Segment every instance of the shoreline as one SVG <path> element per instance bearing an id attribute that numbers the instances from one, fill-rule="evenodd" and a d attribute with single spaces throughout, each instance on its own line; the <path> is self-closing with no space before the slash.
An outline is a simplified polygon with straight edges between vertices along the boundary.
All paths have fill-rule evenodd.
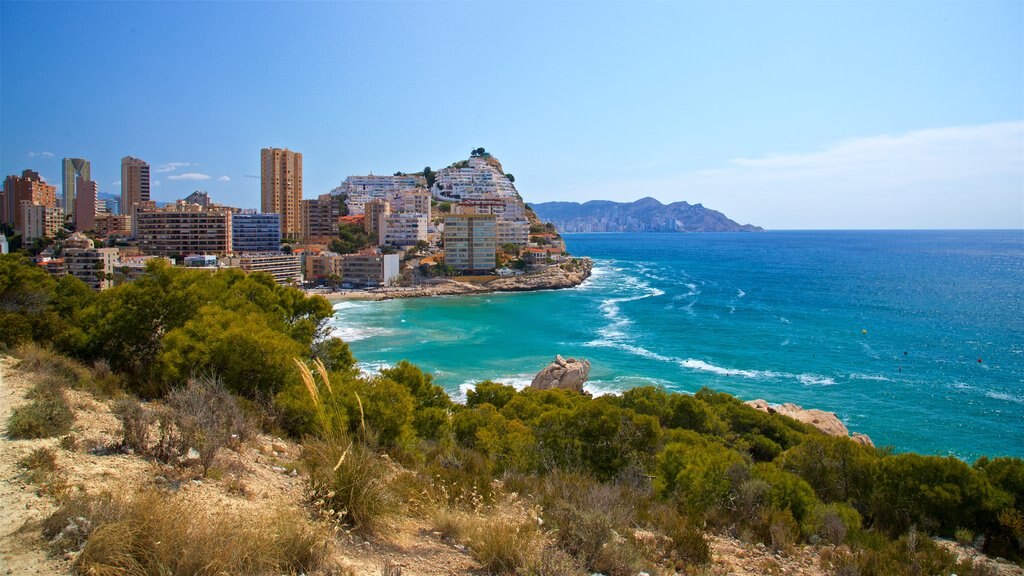
<path id="1" fill-rule="evenodd" d="M 594 261 L 588 257 L 570 259 L 575 264 L 572 270 L 566 270 L 560 265 L 551 265 L 541 270 L 519 276 L 503 277 L 495 277 L 482 283 L 444 279 L 411 287 L 396 287 L 309 294 L 323 297 L 333 304 L 345 301 L 380 301 L 392 299 L 474 295 L 502 292 L 514 292 L 537 291 L 570 288 L 578 286 L 591 276 Z"/>

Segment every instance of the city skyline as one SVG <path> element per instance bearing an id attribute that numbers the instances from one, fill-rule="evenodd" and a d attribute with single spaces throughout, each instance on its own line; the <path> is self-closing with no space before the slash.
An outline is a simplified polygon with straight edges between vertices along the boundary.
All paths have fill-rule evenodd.
<path id="1" fill-rule="evenodd" d="M 258 149 L 275 146 L 304 153 L 304 199 L 329 192 L 349 175 L 443 168 L 481 145 L 501 159 L 527 202 L 656 199 L 702 203 L 740 222 L 775 228 L 1017 228 L 1024 226 L 1024 7 L 1017 2 L 906 4 L 529 4 L 307 4 L 72 4 L 4 2 L 0 7 L 2 35 L 0 163 L 5 176 L 32 169 L 60 188 L 60 160 L 67 156 L 88 159 L 102 194 L 120 190 L 120 157 L 140 157 L 152 166 L 151 198 L 170 202 L 200 188 L 224 204 L 260 208 Z M 78 90 L 66 94 L 48 86 L 50 70 L 70 50 L 87 64 L 67 71 Z M 36 24 L 53 31 L 52 41 L 17 50 L 34 34 Z M 86 26 L 106 41 L 86 44 L 63 32 Z M 246 32 L 230 40 L 219 33 L 228 25 Z"/>

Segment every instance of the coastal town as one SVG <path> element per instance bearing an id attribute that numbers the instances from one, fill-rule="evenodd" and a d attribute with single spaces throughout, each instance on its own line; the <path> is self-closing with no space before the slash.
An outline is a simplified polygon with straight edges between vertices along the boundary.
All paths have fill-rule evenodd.
<path id="1" fill-rule="evenodd" d="M 63 158 L 61 195 L 34 170 L 6 177 L 0 199 L 0 254 L 20 250 L 53 276 L 74 275 L 95 290 L 103 290 L 139 277 L 152 260 L 165 260 L 169 265 L 212 270 L 230 268 L 270 274 L 278 284 L 347 296 L 379 298 L 561 288 L 580 284 L 590 273 L 590 260 L 570 258 L 554 225 L 542 223 L 516 190 L 514 175 L 505 172 L 499 160 L 483 148 L 472 149 L 469 157 L 434 172 L 429 166 L 417 173 L 350 175 L 335 188 L 312 199 L 304 198 L 302 153 L 280 148 L 261 149 L 261 210 L 221 205 L 201 189 L 175 202 L 157 202 L 151 196 L 151 166 L 144 160 L 128 156 L 121 159 L 121 195 L 102 195 L 91 175 L 91 162 L 83 158 Z"/>

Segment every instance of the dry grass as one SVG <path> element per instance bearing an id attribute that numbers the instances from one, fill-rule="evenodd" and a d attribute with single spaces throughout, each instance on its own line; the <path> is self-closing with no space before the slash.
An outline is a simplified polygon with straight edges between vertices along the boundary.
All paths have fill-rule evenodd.
<path id="1" fill-rule="evenodd" d="M 36 486 L 40 495 L 46 495 L 60 499 L 65 495 L 68 489 L 67 480 L 57 464 L 55 452 L 49 448 L 37 448 L 25 457 L 18 461 L 18 466 L 24 470 L 23 477 L 25 481 Z"/>
<path id="2" fill-rule="evenodd" d="M 333 441 L 313 440 L 304 445 L 303 460 L 308 470 L 307 498 L 321 514 L 333 522 L 352 527 L 364 533 L 375 533 L 385 527 L 389 518 L 401 512 L 401 503 L 387 481 L 393 473 L 382 459 L 362 444 L 354 443 L 341 437 Z"/>
<path id="3" fill-rule="evenodd" d="M 53 437 L 68 433 L 74 421 L 74 414 L 61 386 L 53 380 L 45 380 L 34 387 L 28 396 L 33 399 L 30 403 L 14 409 L 7 422 L 7 434 L 11 439 L 32 439 Z"/>
<path id="4" fill-rule="evenodd" d="M 294 512 L 280 511 L 261 514 L 229 512 L 212 513 L 181 497 L 147 490 L 130 498 L 94 497 L 80 496 L 69 502 L 43 524 L 44 536 L 66 549 L 72 549 L 84 542 L 84 547 L 73 565 L 77 574 L 106 575 L 188 574 L 193 575 L 307 573 L 321 564 L 326 556 L 327 536 Z"/>

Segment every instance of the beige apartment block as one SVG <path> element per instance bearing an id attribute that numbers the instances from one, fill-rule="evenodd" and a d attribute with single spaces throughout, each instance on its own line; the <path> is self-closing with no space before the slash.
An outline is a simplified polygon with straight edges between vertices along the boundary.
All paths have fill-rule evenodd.
<path id="1" fill-rule="evenodd" d="M 131 207 L 150 200 L 150 165 L 145 161 L 129 156 L 121 158 L 121 203 L 120 208 L 121 214 L 131 215 Z"/>
<path id="2" fill-rule="evenodd" d="M 364 228 L 369 235 L 375 235 L 379 240 L 380 236 L 381 217 L 391 214 L 391 204 L 386 200 L 372 200 L 364 204 Z"/>
<path id="3" fill-rule="evenodd" d="M 131 216 L 127 215 L 104 213 L 96 216 L 95 223 L 95 231 L 98 236 L 103 237 L 121 237 L 123 238 L 131 236 Z"/>
<path id="4" fill-rule="evenodd" d="M 285 149 L 265 148 L 261 150 L 261 212 L 280 214 L 281 234 L 283 238 L 298 239 L 302 234 L 302 154 Z"/>
<path id="5" fill-rule="evenodd" d="M 237 267 L 248 273 L 263 272 L 271 275 L 277 284 L 286 285 L 302 282 L 302 269 L 301 256 L 294 254 L 270 253 L 246 253 L 224 258 L 221 261 L 230 267 Z"/>
<path id="6" fill-rule="evenodd" d="M 399 254 L 383 254 L 377 249 L 369 248 L 354 254 L 342 255 L 341 272 L 342 282 L 348 284 L 361 287 L 374 287 L 392 284 L 399 274 Z"/>
<path id="7" fill-rule="evenodd" d="M 177 257 L 194 254 L 227 254 L 232 252 L 232 215 L 230 211 L 217 209 L 205 210 L 197 205 L 180 202 L 175 205 L 157 209 L 144 209 L 136 206 L 135 227 L 140 249 L 147 254 Z"/>
<path id="8" fill-rule="evenodd" d="M 64 258 L 67 273 L 81 280 L 95 290 L 101 290 L 111 287 L 113 283 L 115 268 L 119 258 L 118 248 L 80 248 L 76 249 L 65 249 Z"/>
<path id="9" fill-rule="evenodd" d="M 473 273 L 485 273 L 495 270 L 496 236 L 496 217 L 492 214 L 454 214 L 445 217 L 444 240 L 445 262 L 457 270 Z"/>
<path id="10" fill-rule="evenodd" d="M 342 277 L 342 256 L 336 253 L 327 251 L 323 251 L 318 254 L 309 254 L 305 256 L 304 276 L 306 281 L 326 280 L 333 276 Z"/>
<path id="11" fill-rule="evenodd" d="M 341 218 L 341 201 L 338 197 L 327 194 L 323 194 L 316 199 L 302 200 L 303 216 L 302 220 L 303 230 L 302 239 L 304 243 L 328 243 L 333 239 L 338 237 L 338 230 Z"/>
<path id="12" fill-rule="evenodd" d="M 28 201 L 21 202 L 20 219 L 23 224 L 23 241 L 27 243 L 42 238 L 54 238 L 64 227 L 65 216 L 63 208 L 34 204 Z"/>

